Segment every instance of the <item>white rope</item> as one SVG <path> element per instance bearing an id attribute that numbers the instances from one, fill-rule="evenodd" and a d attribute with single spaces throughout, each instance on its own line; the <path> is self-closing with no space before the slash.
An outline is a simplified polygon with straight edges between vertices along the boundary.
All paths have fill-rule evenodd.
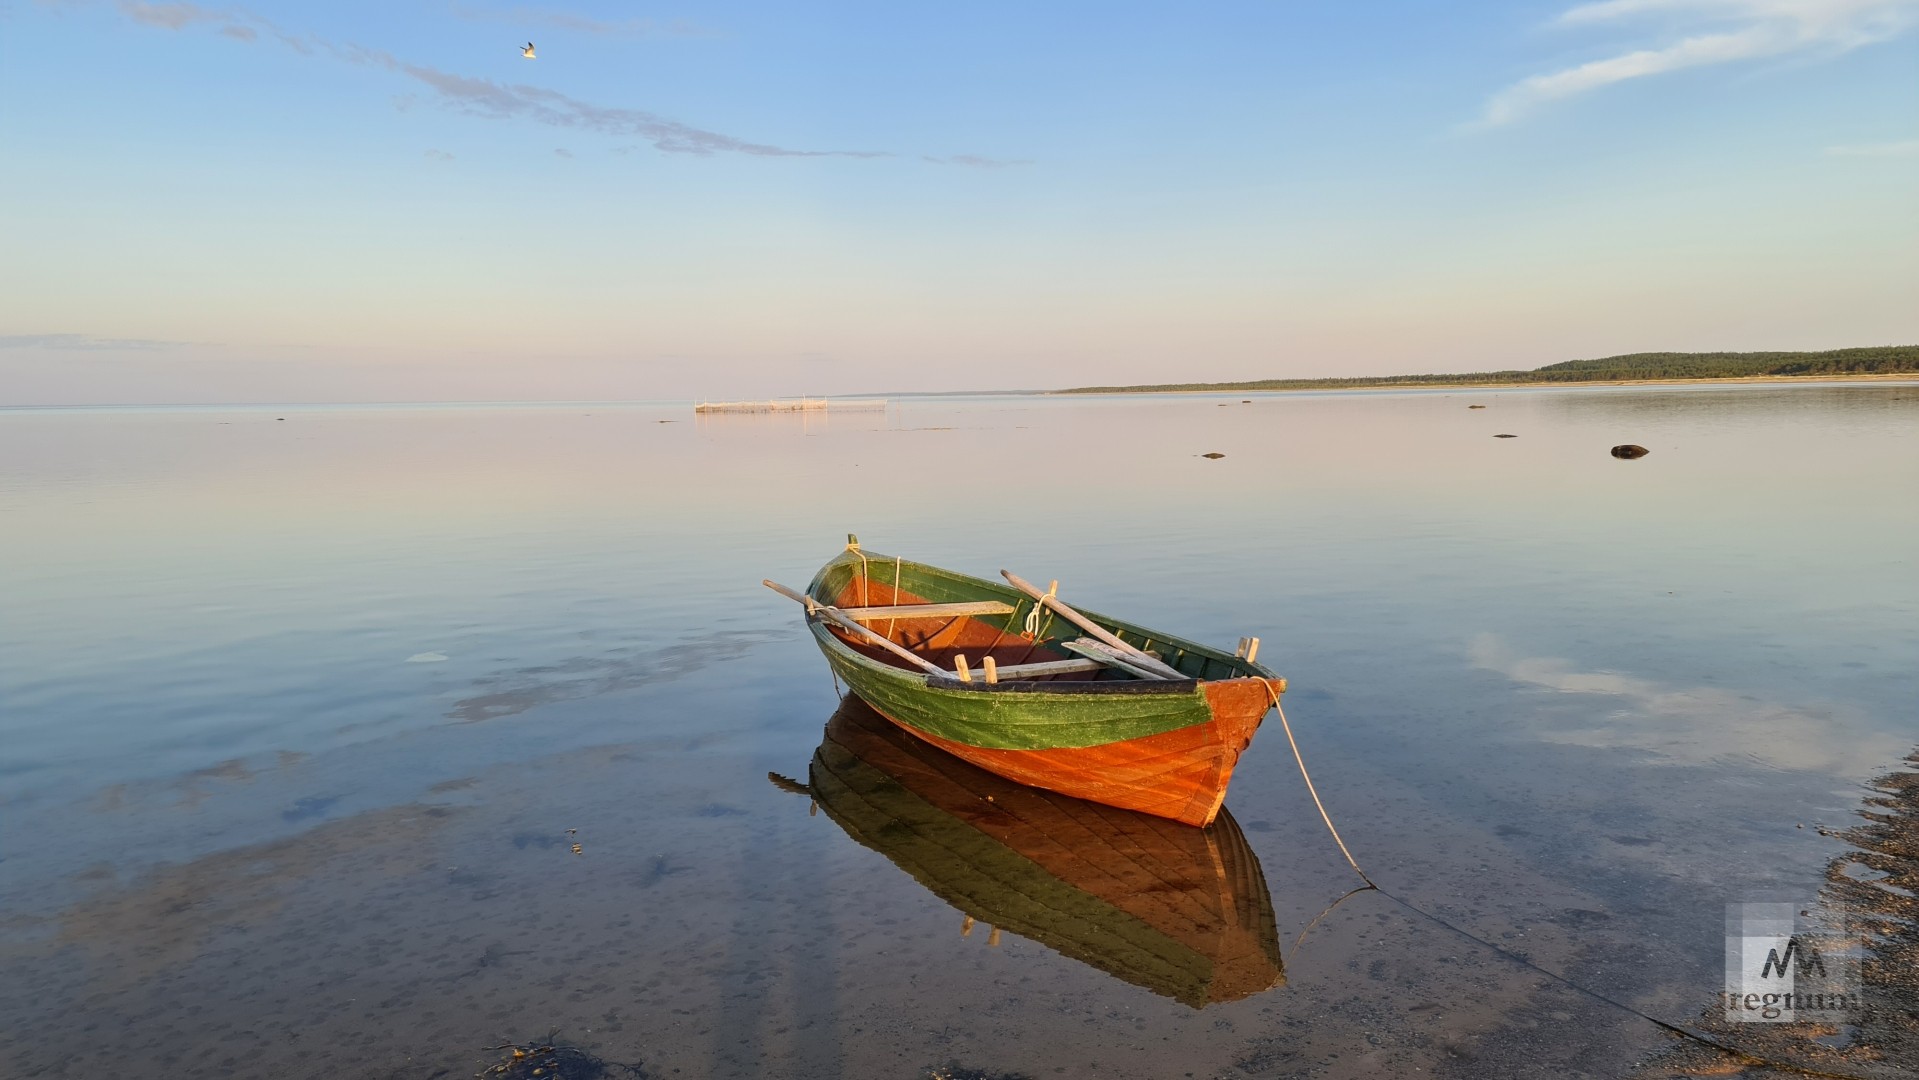
<path id="1" fill-rule="evenodd" d="M 895 578 L 893 584 L 894 591 L 893 602 L 895 606 L 900 605 L 900 593 L 902 569 L 902 557 L 896 556 Z M 892 638 L 895 627 L 896 618 L 889 618 L 886 634 L 887 639 Z"/>
<path id="2" fill-rule="evenodd" d="M 1028 637 L 1038 639 L 1042 632 L 1040 625 L 1042 609 L 1047 609 L 1046 598 L 1054 595 L 1054 591 L 1050 589 L 1044 596 L 1033 600 L 1034 607 L 1027 615 L 1025 623 L 1025 630 Z M 1052 621 L 1050 617 L 1047 621 L 1047 628 L 1050 629 Z M 1053 586 L 1058 586 L 1056 581 Z M 1052 612 L 1048 611 L 1049 617 Z"/>
<path id="3" fill-rule="evenodd" d="M 1279 700 L 1279 694 L 1273 687 L 1270 681 L 1262 680 L 1268 691 L 1308 790 L 1329 832 L 1348 863 L 1367 885 L 1376 889 L 1377 887 L 1360 867 L 1344 843 L 1323 804 L 1307 769 L 1293 733 Z"/>

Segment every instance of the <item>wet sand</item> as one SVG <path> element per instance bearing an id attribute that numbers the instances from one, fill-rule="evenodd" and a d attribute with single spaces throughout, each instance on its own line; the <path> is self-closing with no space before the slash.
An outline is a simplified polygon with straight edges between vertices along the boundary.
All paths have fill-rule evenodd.
<path id="1" fill-rule="evenodd" d="M 1864 820 L 1841 829 L 1835 834 L 1852 848 L 1829 862 L 1817 914 L 1842 918 L 1854 944 L 1863 952 L 1860 983 L 1861 1002 L 1848 1023 L 1732 1023 L 1717 1008 L 1703 1013 L 1696 1028 L 1739 1054 L 1734 1055 L 1689 1042 L 1662 1056 L 1641 1075 L 1652 1077 L 1739 1075 L 1757 1080 L 1809 1075 L 1879 1078 L 1909 1077 L 1919 1073 L 1919 751 L 1902 768 L 1873 780 L 1858 816 Z"/>

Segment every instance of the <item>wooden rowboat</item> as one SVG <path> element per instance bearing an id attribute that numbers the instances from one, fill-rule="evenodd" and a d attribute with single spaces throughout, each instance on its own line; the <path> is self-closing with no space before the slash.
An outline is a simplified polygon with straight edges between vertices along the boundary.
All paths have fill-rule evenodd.
<path id="1" fill-rule="evenodd" d="M 1257 639 L 1246 639 L 1238 656 L 1092 612 L 1080 612 L 1007 573 L 1010 586 L 863 550 L 853 538 L 845 552 L 822 567 L 804 595 L 765 583 L 806 605 L 809 628 L 835 674 L 879 713 L 925 741 L 1004 778 L 1084 799 L 1204 827 L 1219 813 L 1236 762 L 1285 688 L 1285 681 L 1255 661 Z"/>
<path id="2" fill-rule="evenodd" d="M 803 790 L 855 841 L 881 854 L 967 917 L 961 932 L 970 934 L 975 920 L 988 925 L 991 944 L 1006 929 L 1121 979 L 1196 1008 L 1242 998 L 1285 982 L 1272 904 L 1260 864 L 1228 811 L 1202 830 L 1009 782 L 916 739 L 849 694 L 828 723 Z"/>

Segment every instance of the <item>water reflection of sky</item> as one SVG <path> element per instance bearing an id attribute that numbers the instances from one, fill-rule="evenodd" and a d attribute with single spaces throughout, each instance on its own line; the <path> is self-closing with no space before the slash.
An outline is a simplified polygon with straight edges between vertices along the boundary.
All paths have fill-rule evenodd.
<path id="1" fill-rule="evenodd" d="M 846 1064 L 866 1052 L 848 1024 L 888 1006 L 916 1066 L 943 1059 L 931 1018 L 1007 999 L 1009 979 L 1050 1008 L 1133 1009 L 1156 1038 L 1187 1039 L 1199 1028 L 1028 945 L 1020 960 L 919 935 L 940 907 L 761 788 L 765 771 L 803 769 L 834 699 L 822 661 L 762 576 L 800 585 L 852 530 L 871 548 L 976 572 L 1060 578 L 1068 598 L 1207 641 L 1261 635 L 1262 656 L 1293 681 L 1288 707 L 1347 837 L 1375 876 L 1503 927 L 1571 963 L 1607 934 L 1672 942 L 1668 960 L 1611 988 L 1689 1016 L 1712 976 L 1720 904 L 1756 890 L 1808 891 L 1829 851 L 1808 823 L 1849 815 L 1860 783 L 1919 743 L 1919 569 L 1919 387 L 1873 386 L 1203 397 L 906 399 L 882 414 L 696 418 L 682 406 L 599 406 L 0 413 L 0 814 L 0 934 L 31 950 L 153 939 L 155 968 L 194 974 L 242 922 L 270 938 L 342 873 L 364 921 L 330 919 L 339 943 L 445 896 L 511 954 L 507 925 L 531 907 L 589 941 L 618 942 L 617 897 L 645 901 L 651 936 L 601 982 L 691 963 L 700 999 L 768 1059 Z M 1219 1008 L 1236 1032 L 1218 1067 L 1341 1049 L 1340 1034 L 1295 1032 L 1274 1017 L 1313 994 L 1377 1012 L 1393 1035 L 1374 1062 L 1438 1061 L 1405 997 L 1444 989 L 1437 968 L 1353 977 L 1346 964 L 1379 911 L 1329 918 L 1278 996 Z M 1248 754 L 1229 799 L 1295 928 L 1342 888 L 1271 731 Z M 673 1034 L 673 1005 L 627 988 L 622 1007 L 634 1045 L 722 1074 L 751 1065 L 717 1035 Z M 1500 1008 L 1450 1010 L 1440 1035 L 1493 1056 L 1514 1009 L 1540 1008 L 1487 961 L 1481 974 Z M 990 1062 L 1037 1073 L 1092 1049 L 1057 1030 L 1002 1042 Z M 783 945 L 838 973 L 831 996 L 797 966 L 754 977 L 741 950 Z M 798 1010 L 836 1032 L 832 1047 L 777 1037 L 748 1007 Z M 592 859 L 552 862 L 554 836 L 577 820 L 601 823 Z M 522 1015 L 569 1019 L 563 996 L 514 983 Z M 906 957 L 953 973 L 898 1004 Z M 1594 1020 L 1630 1058 L 1644 1033 Z M 465 1048 L 466 1030 L 449 1020 L 430 1054 Z M 228 921 L 177 923 L 182 900 Z M 1639 462 L 1609 457 L 1619 441 L 1651 448 Z M 531 888 L 540 873 L 557 874 L 564 896 Z M 1421 930 L 1378 931 L 1416 951 Z"/>

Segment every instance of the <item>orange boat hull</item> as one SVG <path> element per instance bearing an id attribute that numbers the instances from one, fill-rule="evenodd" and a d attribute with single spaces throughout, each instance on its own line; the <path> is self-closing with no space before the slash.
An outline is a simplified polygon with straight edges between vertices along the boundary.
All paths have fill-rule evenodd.
<path id="1" fill-rule="evenodd" d="M 1136 739 L 1087 747 L 1032 749 L 985 748 L 939 737 L 876 708 L 900 728 L 961 759 L 1013 781 L 1104 804 L 1155 815 L 1202 827 L 1214 821 L 1224 800 L 1237 761 L 1251 741 L 1273 699 L 1260 679 L 1241 679 L 1208 684 L 1203 688 L 1212 715 L 1210 721 Z"/>

